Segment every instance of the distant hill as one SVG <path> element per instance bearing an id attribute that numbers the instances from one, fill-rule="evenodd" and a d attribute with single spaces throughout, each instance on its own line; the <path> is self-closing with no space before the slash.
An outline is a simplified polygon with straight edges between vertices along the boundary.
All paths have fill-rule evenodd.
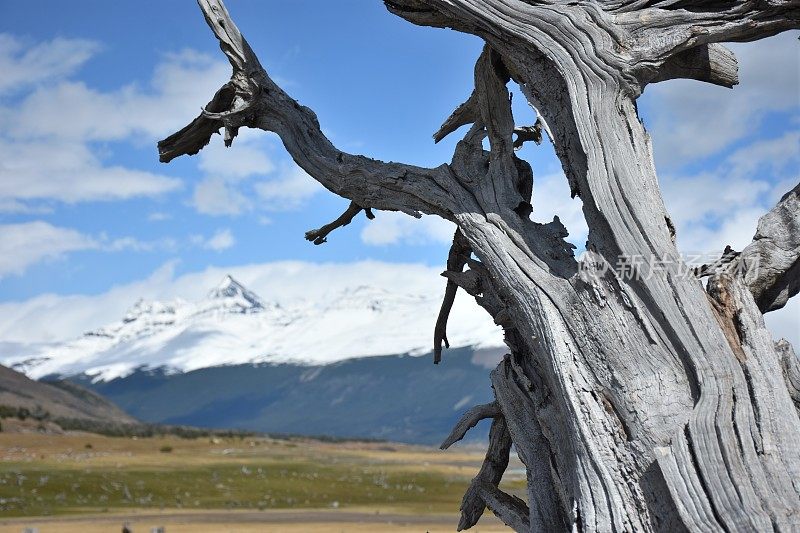
<path id="1" fill-rule="evenodd" d="M 182 373 L 140 369 L 126 376 L 108 381 L 94 381 L 87 375 L 78 375 L 70 378 L 108 398 L 139 419 L 148 422 L 214 428 L 230 428 L 275 433 L 371 438 L 433 445 L 441 442 L 464 411 L 475 404 L 492 401 L 488 367 L 499 357 L 500 351 L 460 349 L 445 350 L 443 363 L 434 367 L 429 357 L 387 356 L 354 359 L 326 365 L 272 364 L 219 366 Z M 482 424 L 468 436 L 472 439 L 485 439 L 489 424 Z"/>
<path id="2" fill-rule="evenodd" d="M 35 381 L 16 371 L 0 365 L 0 406 L 15 409 L 24 409 L 31 413 L 46 413 L 53 419 L 59 418 L 128 424 L 138 422 L 115 405 L 89 389 L 63 380 L 47 383 Z"/>
<path id="3" fill-rule="evenodd" d="M 464 297 L 454 309 L 447 328 L 451 347 L 441 365 L 433 366 L 430 355 L 422 357 L 432 346 L 433 327 L 440 304 L 440 294 L 416 294 L 361 285 L 282 303 L 262 298 L 229 275 L 198 300 L 137 301 L 122 318 L 69 341 L 31 344 L 0 342 L 0 362 L 39 380 L 69 380 L 94 391 L 145 423 L 245 430 L 259 432 L 382 439 L 425 444 L 439 443 L 466 407 L 492 400 L 487 359 L 497 362 L 502 342 L 500 332 L 483 311 Z M 85 401 L 100 408 L 103 401 L 63 381 L 55 381 L 49 389 L 60 389 L 61 399 L 86 396 Z M 31 404 L 47 395 L 6 387 Z M 481 438 L 485 428 L 470 435 Z"/>

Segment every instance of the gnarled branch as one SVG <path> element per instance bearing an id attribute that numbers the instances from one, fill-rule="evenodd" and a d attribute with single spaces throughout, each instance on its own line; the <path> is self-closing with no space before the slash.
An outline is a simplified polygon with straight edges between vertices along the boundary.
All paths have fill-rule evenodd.
<path id="1" fill-rule="evenodd" d="M 315 113 L 291 98 L 268 76 L 220 0 L 199 0 L 199 4 L 208 23 L 233 67 L 231 81 L 224 86 L 198 117 L 188 126 L 159 143 L 160 159 L 165 162 L 184 154 L 195 154 L 206 144 L 213 133 L 224 126 L 226 130 L 226 144 L 230 143 L 241 126 L 253 127 L 277 133 L 297 164 L 328 189 L 361 205 L 368 205 L 376 209 L 399 211 L 415 216 L 421 213 L 436 214 L 452 220 L 455 206 L 451 191 L 455 183 L 447 164 L 432 169 L 396 163 L 387 163 L 356 155 L 352 155 L 338 150 L 322 132 Z"/>
<path id="2" fill-rule="evenodd" d="M 500 417 L 494 419 L 490 429 L 489 442 L 485 458 L 479 471 L 470 484 L 462 500 L 461 511 L 461 516 L 458 527 L 458 531 L 470 528 L 476 524 L 482 515 L 487 505 L 485 497 L 492 499 L 494 495 L 487 490 L 487 486 L 497 487 L 501 480 L 509 462 L 509 455 L 512 442 L 504 419 Z"/>
<path id="3" fill-rule="evenodd" d="M 510 495 L 502 491 L 495 485 L 487 483 L 481 483 L 477 485 L 479 493 L 489 509 L 505 524 L 518 532 L 525 532 L 529 531 L 529 510 L 524 501 L 514 495 Z"/>
<path id="4" fill-rule="evenodd" d="M 449 448 L 454 443 L 461 440 L 471 428 L 473 428 L 480 420 L 502 416 L 502 414 L 496 402 L 492 402 L 485 404 L 477 405 L 469 409 L 462 417 L 454 427 L 451 433 L 443 442 L 440 446 L 440 449 L 445 450 Z"/>
<path id="5" fill-rule="evenodd" d="M 235 90 L 232 84 L 228 83 L 219 89 L 202 113 L 187 126 L 158 143 L 159 156 L 160 162 L 167 163 L 181 155 L 192 155 L 196 154 L 209 143 L 211 136 L 219 131 L 223 124 L 221 120 L 209 118 L 205 111 L 222 111 L 229 108 L 232 104 L 235 96 Z"/>
<path id="6" fill-rule="evenodd" d="M 674 79 L 692 79 L 730 88 L 739 83 L 738 74 L 738 64 L 734 53 L 720 44 L 712 43 L 695 47 L 670 57 L 657 69 L 655 75 L 647 82 L 654 83 Z"/>
<path id="7" fill-rule="evenodd" d="M 800 361 L 794 350 L 792 345 L 785 339 L 781 339 L 775 343 L 775 349 L 779 356 L 783 376 L 790 396 L 799 414 L 800 412 Z"/>
<path id="8" fill-rule="evenodd" d="M 740 259 L 746 267 L 745 282 L 753 295 L 760 309 L 764 313 L 782 308 L 790 298 L 800 292 L 800 183 L 781 198 L 777 205 L 760 219 L 753 241 L 742 251 Z"/>
<path id="9" fill-rule="evenodd" d="M 306 240 L 311 241 L 317 246 L 327 241 L 327 235 L 337 228 L 348 225 L 353 219 L 363 208 L 359 206 L 354 202 L 351 202 L 347 209 L 335 220 L 315 230 L 310 230 L 305 233 Z M 365 212 L 368 219 L 374 219 L 374 216 L 369 208 L 365 208 Z"/>
<path id="10" fill-rule="evenodd" d="M 438 364 L 441 360 L 442 344 L 449 349 L 449 342 L 446 335 L 447 322 L 454 302 L 458 286 L 454 281 L 448 279 L 445 290 L 445 293 L 437 319 L 434 331 L 434 364 Z M 447 267 L 447 272 L 461 272 L 469 258 L 471 251 L 469 244 L 463 235 L 460 230 L 456 230 L 451 247 L 448 254 Z"/>
<path id="11" fill-rule="evenodd" d="M 543 124 L 540 118 L 537 118 L 536 122 L 531 126 L 516 127 L 513 132 L 517 136 L 512 146 L 516 149 L 521 148 L 525 142 L 532 141 L 537 145 L 541 143 L 542 139 L 542 128 Z"/>
<path id="12" fill-rule="evenodd" d="M 477 99 L 474 91 L 470 96 L 468 100 L 458 106 L 453 112 L 445 121 L 437 132 L 432 136 L 436 144 L 461 126 L 475 122 L 480 116 L 476 108 L 477 104 Z"/>

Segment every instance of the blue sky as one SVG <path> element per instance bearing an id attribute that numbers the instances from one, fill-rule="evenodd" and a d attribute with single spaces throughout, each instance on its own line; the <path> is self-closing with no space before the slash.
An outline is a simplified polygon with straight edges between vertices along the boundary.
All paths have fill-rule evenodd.
<path id="1" fill-rule="evenodd" d="M 112 316 L 136 290 L 157 297 L 186 276 L 288 260 L 346 263 L 373 260 L 387 264 L 416 263 L 438 268 L 445 262 L 451 226 L 427 217 L 420 221 L 392 213 L 381 213 L 369 224 L 363 217 L 332 235 L 326 245 L 314 246 L 303 239 L 303 233 L 335 218 L 348 203 L 320 188 L 293 164 L 274 135 L 245 131 L 227 151 L 218 137 L 198 156 L 160 165 L 154 143 L 189 122 L 229 75 L 229 67 L 194 2 L 160 1 L 119 2 L 76 0 L 72 2 L 4 2 L 0 28 L 0 297 L 0 340 L 34 309 L 63 305 L 72 296 L 92 296 L 91 305 Z M 316 111 L 324 130 L 342 149 L 384 159 L 432 166 L 449 160 L 457 134 L 435 146 L 430 135 L 471 90 L 473 65 L 482 45 L 478 39 L 451 31 L 415 27 L 388 13 L 379 0 L 302 1 L 229 0 L 228 8 L 271 75 L 293 96 Z M 678 227 L 678 241 L 684 251 L 714 252 L 731 243 L 739 249 L 751 239 L 758 217 L 798 181 L 800 124 L 797 32 L 762 42 L 734 47 L 740 58 L 742 85 L 733 91 L 686 81 L 669 82 L 648 88 L 638 107 L 653 138 L 664 196 Z M 572 201 L 551 145 L 523 149 L 535 172 L 534 219 L 547 220 L 559 213 L 579 247 L 586 237 L 578 200 Z M 514 87 L 516 122 L 529 125 L 535 117 Z M 99 317 L 65 323 L 57 334 L 77 335 Z M 780 315 L 781 331 L 798 326 L 796 311 Z M 25 339 L 36 340 L 38 329 L 29 325 Z M 130 294 L 113 292 L 131 286 Z"/>

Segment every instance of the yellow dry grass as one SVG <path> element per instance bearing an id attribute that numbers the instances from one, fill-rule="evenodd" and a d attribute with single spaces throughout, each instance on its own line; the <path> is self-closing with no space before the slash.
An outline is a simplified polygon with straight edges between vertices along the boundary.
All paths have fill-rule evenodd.
<path id="1" fill-rule="evenodd" d="M 481 448 L 463 447 L 444 452 L 434 448 L 391 443 L 323 442 L 307 439 L 278 440 L 266 438 L 182 439 L 177 437 L 117 438 L 77 432 L 61 435 L 29 433 L 0 433 L 0 532 L 37 528 L 39 533 L 51 531 L 66 532 L 119 531 L 126 520 L 137 533 L 161 525 L 170 533 L 184 531 L 302 531 L 306 532 L 339 531 L 454 531 L 461 497 L 484 457 Z M 477 531 L 504 531 L 502 525 L 487 511 Z M 504 479 L 505 490 L 519 494 L 524 485 L 521 476 Z M 512 461 L 511 473 L 522 465 Z"/>

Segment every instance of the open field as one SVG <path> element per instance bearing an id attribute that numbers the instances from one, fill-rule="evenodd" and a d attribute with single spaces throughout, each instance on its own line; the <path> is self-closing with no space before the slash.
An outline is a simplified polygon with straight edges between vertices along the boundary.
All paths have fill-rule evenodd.
<path id="1" fill-rule="evenodd" d="M 27 433 L 0 433 L 0 531 L 21 531 L 24 526 L 36 526 L 41 531 L 117 531 L 126 520 L 143 531 L 160 524 L 172 531 L 452 531 L 456 527 L 461 496 L 482 460 L 482 450 L 475 448 L 457 448 L 447 452 L 425 447 L 385 443 L 344 442 L 332 443 L 302 439 L 276 440 L 266 438 L 188 439 L 169 437 L 139 439 L 106 437 L 87 433 L 49 434 Z M 525 484 L 512 476 L 504 482 L 506 491 L 520 492 Z M 479 531 L 492 531 L 501 525 L 488 512 Z"/>

